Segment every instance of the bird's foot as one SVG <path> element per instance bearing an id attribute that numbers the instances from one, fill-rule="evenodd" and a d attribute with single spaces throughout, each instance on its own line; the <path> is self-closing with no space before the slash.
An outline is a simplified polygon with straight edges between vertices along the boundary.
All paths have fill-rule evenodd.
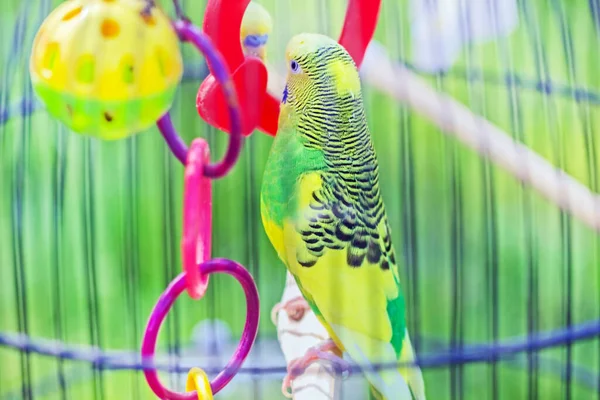
<path id="1" fill-rule="evenodd" d="M 350 364 L 341 357 L 341 352 L 332 339 L 327 339 L 316 346 L 309 348 L 303 357 L 292 360 L 287 367 L 288 372 L 282 383 L 282 392 L 287 398 L 292 398 L 291 388 L 291 384 L 294 379 L 303 374 L 306 369 L 315 361 L 328 361 L 333 367 L 334 373 L 346 374 L 350 372 L 351 368 Z"/>
<path id="2" fill-rule="evenodd" d="M 274 307 L 271 312 L 271 320 L 276 326 L 277 322 L 277 314 L 281 309 L 285 310 L 289 318 L 295 321 L 300 321 L 303 317 L 305 312 L 310 309 L 308 302 L 302 296 L 298 296 L 298 297 L 291 299 L 284 303 L 277 303 Z"/>

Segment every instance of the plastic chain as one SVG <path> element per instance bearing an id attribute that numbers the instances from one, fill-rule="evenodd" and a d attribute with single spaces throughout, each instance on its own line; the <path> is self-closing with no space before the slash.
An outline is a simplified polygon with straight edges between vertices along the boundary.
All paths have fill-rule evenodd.
<path id="1" fill-rule="evenodd" d="M 229 70 L 233 72 L 233 80 L 242 108 L 242 134 L 247 137 L 256 128 L 272 136 L 276 136 L 280 101 L 267 92 L 268 73 L 266 67 L 257 57 L 244 57 L 240 42 L 240 29 L 242 18 L 250 0 L 208 0 L 204 18 L 203 30 L 212 40 L 225 59 Z M 343 28 L 338 42 L 347 49 L 359 68 L 362 63 L 366 49 L 372 38 L 376 27 L 381 0 L 349 0 Z M 227 117 L 227 107 L 226 100 L 218 88 L 218 67 L 209 59 L 208 64 L 211 73 L 203 82 L 199 89 L 196 104 L 199 115 L 209 124 L 228 133 L 233 133 L 235 128 Z"/>
<path id="2" fill-rule="evenodd" d="M 177 133 L 171 121 L 169 112 L 156 123 L 172 152 L 186 167 L 184 201 L 184 212 L 182 250 L 183 268 L 187 273 L 187 291 L 191 298 L 198 299 L 202 297 L 208 284 L 208 277 L 201 276 L 195 268 L 198 263 L 210 258 L 212 219 L 212 193 L 210 178 L 221 178 L 229 172 L 239 157 L 242 141 L 240 126 L 241 113 L 233 83 L 229 71 L 220 54 L 206 35 L 184 18 L 175 22 L 174 27 L 182 41 L 189 41 L 198 49 L 213 66 L 215 79 L 226 99 L 228 114 L 233 128 L 226 153 L 222 161 L 210 165 L 208 146 L 202 139 L 196 139 L 197 149 L 192 153 Z"/>
<path id="3" fill-rule="evenodd" d="M 203 172 L 205 176 L 212 178 L 219 178 L 225 176 L 231 169 L 239 157 L 242 143 L 241 128 L 241 111 L 235 89 L 231 79 L 230 71 L 219 52 L 212 43 L 211 39 L 188 21 L 184 20 L 177 20 L 174 25 L 182 41 L 189 41 L 204 55 L 207 61 L 212 67 L 212 77 L 217 81 L 215 85 L 223 97 L 225 102 L 224 106 L 230 121 L 231 133 L 227 150 L 225 155 L 219 163 L 205 165 Z M 157 123 L 158 127 L 174 155 L 185 165 L 187 160 L 187 147 L 181 138 L 176 132 L 168 112 Z"/>
<path id="4" fill-rule="evenodd" d="M 213 394 L 211 389 L 210 382 L 206 374 L 202 369 L 198 368 L 192 368 L 188 374 L 186 385 L 186 392 L 195 391 L 197 394 L 198 400 L 213 400 Z"/>
<path id="5" fill-rule="evenodd" d="M 231 125 L 231 132 L 228 149 L 220 163 L 210 164 L 208 144 L 202 139 L 195 139 L 189 150 L 173 126 L 168 112 L 156 124 L 174 155 L 186 166 L 185 177 L 184 210 L 184 229 L 182 245 L 184 272 L 174 279 L 159 299 L 149 318 L 144 335 L 141 351 L 142 361 L 151 365 L 143 369 L 146 379 L 151 389 L 160 399 L 175 400 L 212 399 L 235 375 L 250 351 L 257 334 L 259 318 L 259 301 L 257 288 L 249 272 L 236 262 L 225 259 L 206 260 L 210 258 L 212 214 L 211 178 L 220 178 L 229 172 L 239 157 L 242 142 L 240 110 L 234 86 L 227 66 L 209 38 L 184 17 L 173 24 L 182 41 L 190 41 L 204 55 L 213 68 L 213 74 L 223 93 Z M 202 370 L 192 369 L 188 378 L 187 393 L 174 392 L 163 386 L 158 378 L 156 368 L 152 367 L 158 333 L 161 325 L 177 297 L 186 289 L 191 297 L 197 299 L 202 297 L 207 288 L 209 275 L 216 272 L 229 274 L 239 281 L 245 293 L 247 310 L 246 321 L 241 339 L 236 350 L 225 368 L 210 382 Z"/>

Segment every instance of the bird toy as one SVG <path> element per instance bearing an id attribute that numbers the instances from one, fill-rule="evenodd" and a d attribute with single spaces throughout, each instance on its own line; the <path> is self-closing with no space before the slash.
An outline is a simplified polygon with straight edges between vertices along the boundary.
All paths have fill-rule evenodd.
<path id="1" fill-rule="evenodd" d="M 248 137 L 256 128 L 272 136 L 276 136 L 280 101 L 267 92 L 268 73 L 263 63 L 257 58 L 251 55 L 245 57 L 240 42 L 240 25 L 251 0 L 209 0 L 205 12 L 203 30 L 213 41 L 224 57 L 230 71 L 233 71 L 233 78 L 242 110 L 242 134 Z M 344 23 L 339 42 L 349 52 L 357 66 L 361 64 L 367 47 L 374 34 L 381 2 L 380 0 L 349 0 Z M 199 89 L 197 97 L 197 109 L 200 116 L 209 124 L 230 134 L 231 130 L 227 116 L 226 101 L 216 85 L 210 62 L 208 63 L 211 73 L 203 82 Z"/>
<path id="2" fill-rule="evenodd" d="M 184 201 L 184 230 L 182 244 L 184 272 L 176 277 L 159 299 L 152 312 L 145 330 L 141 352 L 143 360 L 152 362 L 159 328 L 176 299 L 185 289 L 193 299 L 200 299 L 205 293 L 208 283 L 208 276 L 212 273 L 225 273 L 231 275 L 240 282 L 246 297 L 247 313 L 246 322 L 239 345 L 225 368 L 210 383 L 210 389 L 204 384 L 205 397 L 199 391 L 195 392 L 179 393 L 171 391 L 162 385 L 154 368 L 150 367 L 144 371 L 148 384 L 156 395 L 162 399 L 180 399 L 209 398 L 221 390 L 235 375 L 249 353 L 257 335 L 259 318 L 259 301 L 257 289 L 253 278 L 245 268 L 236 262 L 225 259 L 215 259 L 209 260 L 212 210 L 210 178 L 218 178 L 227 174 L 236 162 L 241 148 L 241 118 L 237 95 L 228 70 L 220 54 L 214 47 L 211 40 L 182 16 L 174 25 L 177 32 L 182 41 L 191 43 L 202 53 L 213 68 L 215 82 L 222 89 L 232 129 L 227 151 L 222 161 L 216 164 L 208 163 L 209 150 L 206 141 L 197 138 L 188 149 L 175 130 L 168 112 L 156 123 L 173 153 L 186 166 Z M 189 379 L 197 381 L 192 370 Z"/>
<path id="3" fill-rule="evenodd" d="M 47 107 L 48 112 L 75 132 L 109 140 L 124 138 L 149 128 L 170 108 L 182 76 L 183 64 L 176 33 L 169 19 L 152 1 L 134 0 L 105 1 L 101 0 L 72 0 L 61 4 L 46 18 L 35 36 L 30 61 L 30 74 L 34 90 Z"/>
<path id="4" fill-rule="evenodd" d="M 105 139 L 124 138 L 156 123 L 173 153 L 185 166 L 184 220 L 182 245 L 183 273 L 177 277 L 160 298 L 149 319 L 141 349 L 147 383 L 158 397 L 166 399 L 194 398 L 209 399 L 231 380 L 247 356 L 256 337 L 259 317 L 259 303 L 257 289 L 252 277 L 242 265 L 226 259 L 210 260 L 212 207 L 211 196 L 211 179 L 225 176 L 235 164 L 241 150 L 240 111 L 237 95 L 226 65 L 210 39 L 181 15 L 174 24 L 151 1 L 133 0 L 116 0 L 109 2 L 97 0 L 73 0 L 56 8 L 44 22 L 37 34 L 31 58 L 31 79 L 37 92 L 48 108 L 49 112 L 76 132 Z M 174 393 L 161 384 L 153 364 L 154 350 L 160 325 L 177 297 L 185 290 L 194 299 L 201 299 L 207 288 L 210 273 L 228 273 L 240 282 L 246 295 L 247 319 L 241 341 L 228 366 L 211 383 L 201 369 L 191 369 L 186 394 Z M 208 144 L 201 138 L 194 140 L 189 150 L 172 125 L 168 111 L 182 74 L 182 63 L 178 45 L 178 39 L 193 44 L 213 67 L 213 77 L 226 102 L 231 130 L 228 148 L 222 162 L 210 164 Z M 89 30 L 95 28 L 104 41 L 96 53 L 92 53 L 94 40 L 86 40 Z M 146 39 L 138 52 L 140 36 Z"/>

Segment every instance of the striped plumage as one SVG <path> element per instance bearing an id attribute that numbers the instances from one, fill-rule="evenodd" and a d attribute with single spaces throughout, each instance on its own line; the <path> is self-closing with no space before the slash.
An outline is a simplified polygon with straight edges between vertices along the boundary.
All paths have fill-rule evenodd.
<path id="1" fill-rule="evenodd" d="M 318 212 L 307 228 L 300 232 L 308 250 L 297 262 L 306 267 L 313 266 L 326 249 L 347 249 L 347 258 L 349 266 L 360 267 L 366 256 L 371 264 L 380 263 L 381 268 L 389 269 L 390 263 L 395 263 L 387 222 L 383 222 L 385 229 L 382 236 L 377 228 L 384 219 L 384 210 L 378 182 L 378 167 L 367 124 L 361 92 L 348 91 L 344 96 L 339 96 L 332 80 L 316 78 L 330 75 L 325 69 L 333 62 L 340 62 L 347 66 L 354 66 L 350 56 L 339 46 L 322 48 L 314 55 L 306 55 L 296 60 L 301 66 L 314 62 L 310 57 L 319 58 L 319 63 L 305 73 L 316 83 L 303 91 L 299 83 L 289 85 L 287 102 L 297 102 L 304 111 L 297 120 L 297 132 L 307 140 L 304 147 L 323 151 L 325 167 L 321 175 L 324 182 L 322 189 L 314 192 L 310 208 Z"/>
<path id="2" fill-rule="evenodd" d="M 278 130 L 266 166 L 261 195 L 261 210 L 266 231 L 277 252 L 295 278 L 302 293 L 339 348 L 345 351 L 362 367 L 366 377 L 383 399 L 411 399 L 410 390 L 416 399 L 425 399 L 423 384 L 419 369 L 378 371 L 371 367 L 375 363 L 413 360 L 412 347 L 406 331 L 404 302 L 387 219 L 379 187 L 378 166 L 366 119 L 357 68 L 348 53 L 333 40 L 322 35 L 302 34 L 294 37 L 288 46 L 287 53 L 289 68 L 286 87 L 283 95 Z"/>

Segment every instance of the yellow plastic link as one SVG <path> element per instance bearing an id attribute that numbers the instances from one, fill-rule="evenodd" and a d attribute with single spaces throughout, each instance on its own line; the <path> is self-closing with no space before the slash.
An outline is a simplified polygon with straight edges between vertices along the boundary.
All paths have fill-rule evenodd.
<path id="1" fill-rule="evenodd" d="M 194 367 L 189 371 L 186 384 L 186 391 L 189 392 L 196 391 L 198 396 L 198 400 L 213 400 L 213 396 L 212 391 L 209 380 L 206 374 L 202 369 Z"/>

